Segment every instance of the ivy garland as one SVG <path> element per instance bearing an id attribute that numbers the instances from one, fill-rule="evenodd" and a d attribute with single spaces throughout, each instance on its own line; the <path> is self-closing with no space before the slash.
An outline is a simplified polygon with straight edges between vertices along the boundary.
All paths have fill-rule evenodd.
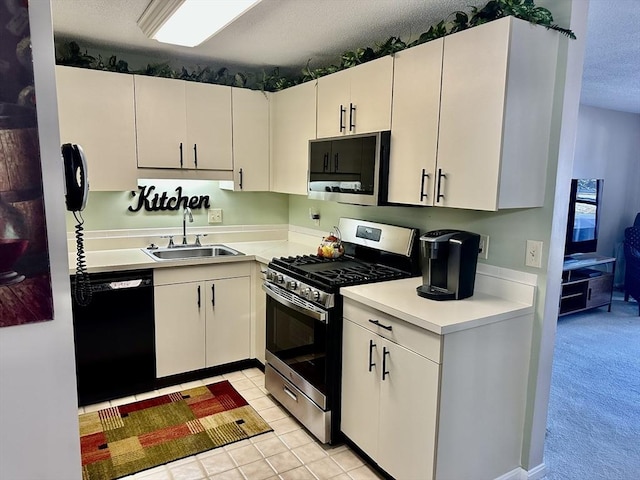
<path id="1" fill-rule="evenodd" d="M 57 47 L 56 63 L 62 65 L 124 73 L 137 74 L 257 89 L 264 91 L 277 91 L 302 83 L 424 43 L 507 16 L 511 16 L 558 31 L 571 39 L 577 38 L 574 33 L 553 23 L 553 16 L 549 10 L 535 5 L 533 0 L 490 0 L 483 8 L 471 7 L 470 15 L 461 11 L 455 11 L 420 35 L 418 39 L 409 43 L 404 42 L 398 37 L 391 37 L 375 48 L 367 47 L 345 52 L 341 55 L 339 64 L 318 68 L 311 68 L 311 60 L 302 68 L 300 76 L 281 76 L 278 67 L 260 74 L 238 72 L 233 74 L 225 67 L 217 69 L 210 67 L 196 67 L 192 72 L 183 67 L 178 70 L 171 68 L 168 63 L 149 64 L 141 70 L 130 70 L 127 62 L 113 55 L 105 62 L 100 55 L 96 58 L 88 54 L 86 50 L 82 52 L 80 47 L 75 41 L 61 42 Z"/>

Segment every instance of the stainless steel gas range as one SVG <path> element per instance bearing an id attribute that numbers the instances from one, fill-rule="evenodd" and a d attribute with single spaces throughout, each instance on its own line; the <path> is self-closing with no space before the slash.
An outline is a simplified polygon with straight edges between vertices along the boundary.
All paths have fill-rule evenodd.
<path id="1" fill-rule="evenodd" d="M 345 251 L 344 255 L 336 259 L 328 259 L 315 255 L 275 258 L 269 263 L 263 288 L 267 295 L 266 364 L 265 368 L 266 388 L 280 403 L 323 443 L 335 443 L 339 441 L 341 368 L 342 306 L 340 287 L 405 278 L 420 275 L 419 248 L 419 232 L 415 229 L 346 218 L 341 218 L 338 226 Z"/>

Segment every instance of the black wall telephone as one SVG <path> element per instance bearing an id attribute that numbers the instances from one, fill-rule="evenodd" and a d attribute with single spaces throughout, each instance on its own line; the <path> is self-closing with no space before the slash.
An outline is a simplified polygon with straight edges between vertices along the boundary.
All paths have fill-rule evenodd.
<path id="1" fill-rule="evenodd" d="M 82 148 L 78 145 L 68 143 L 62 145 L 61 149 L 64 162 L 66 207 L 70 211 L 80 211 L 85 208 L 89 189 L 86 160 Z"/>
<path id="2" fill-rule="evenodd" d="M 77 222 L 75 230 L 77 248 L 76 274 L 73 289 L 74 299 L 78 305 L 87 306 L 91 301 L 92 294 L 91 285 L 86 268 L 83 240 L 83 219 L 80 212 L 85 208 L 88 196 L 89 186 L 87 165 L 83 150 L 79 145 L 68 143 L 62 145 L 61 150 L 63 159 L 65 179 L 65 198 L 67 210 L 72 211 Z"/>

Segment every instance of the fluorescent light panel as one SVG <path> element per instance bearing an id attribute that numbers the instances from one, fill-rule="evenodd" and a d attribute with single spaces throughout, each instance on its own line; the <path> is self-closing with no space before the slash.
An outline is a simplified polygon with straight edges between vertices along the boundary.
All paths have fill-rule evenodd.
<path id="1" fill-rule="evenodd" d="M 164 23 L 154 32 L 144 32 L 160 42 L 191 47 L 197 46 L 227 26 L 261 0 L 184 0 Z M 151 3 L 148 8 L 152 7 Z"/>

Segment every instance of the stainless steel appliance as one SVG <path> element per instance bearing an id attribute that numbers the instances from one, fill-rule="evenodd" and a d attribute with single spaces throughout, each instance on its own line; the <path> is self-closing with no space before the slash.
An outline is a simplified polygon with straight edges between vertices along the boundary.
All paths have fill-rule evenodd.
<path id="1" fill-rule="evenodd" d="M 323 443 L 334 443 L 339 440 L 342 316 L 341 287 L 403 278 L 420 275 L 418 230 L 346 218 L 341 218 L 339 224 L 345 254 L 339 258 L 329 259 L 315 255 L 275 258 L 269 263 L 263 288 L 267 295 L 266 365 L 265 370 L 267 390 Z"/>
<path id="2" fill-rule="evenodd" d="M 309 142 L 308 196 L 313 199 L 337 201 L 337 202 L 367 205 L 379 205 L 387 203 L 390 131 L 379 132 L 313 140 Z"/>
<path id="3" fill-rule="evenodd" d="M 423 261 L 422 270 L 424 284 L 416 289 L 419 296 L 435 300 L 455 300 L 467 298 L 473 295 L 480 238 L 479 234 L 458 230 L 438 230 L 425 233 L 420 237 Z"/>

